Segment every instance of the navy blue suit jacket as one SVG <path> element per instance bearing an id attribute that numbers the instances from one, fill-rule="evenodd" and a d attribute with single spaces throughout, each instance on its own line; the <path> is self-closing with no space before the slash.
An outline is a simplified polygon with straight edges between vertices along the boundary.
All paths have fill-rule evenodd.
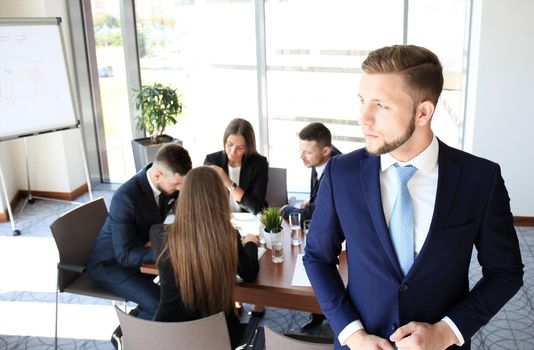
<path id="1" fill-rule="evenodd" d="M 243 159 L 240 172 L 239 185 L 245 192 L 239 204 L 243 210 L 251 213 L 256 214 L 268 205 L 265 200 L 268 180 L 268 163 L 267 158 L 259 154 L 255 154 Z M 204 165 L 216 165 L 222 168 L 228 175 L 228 159 L 224 151 L 220 151 L 207 155 L 204 161 Z"/>
<path id="2" fill-rule="evenodd" d="M 110 282 L 120 283 L 132 275 L 140 272 L 140 266 L 145 263 L 154 261 L 151 249 L 143 246 L 149 241 L 149 232 L 152 225 L 162 223 L 166 213 L 162 215 L 154 197 L 153 191 L 147 179 L 147 170 L 152 166 L 150 164 L 117 189 L 113 196 L 110 206 L 109 214 L 101 231 L 94 244 L 89 265 L 89 271 L 92 278 Z M 179 194 L 170 196 L 167 204 L 170 210 Z"/>
<path id="3" fill-rule="evenodd" d="M 379 179 L 380 158 L 369 154 L 363 149 L 332 159 L 326 167 L 317 200 L 317 206 L 312 218 L 313 224 L 308 234 L 304 265 L 321 307 L 337 336 L 351 322 L 359 319 L 367 332 L 388 339 L 395 329 L 411 321 L 434 323 L 447 316 L 456 324 L 466 341 L 463 348 L 469 348 L 472 335 L 482 326 L 515 294 L 522 284 L 523 267 L 507 193 L 498 165 L 450 147 L 440 142 L 438 161 L 439 168 L 437 191 L 433 215 L 427 238 L 409 273 L 403 277 L 390 237 L 383 212 Z M 468 275 L 473 246 L 477 249 L 483 275 L 482 279 L 470 291 Z M 347 242 L 348 286 L 344 287 L 336 267 L 343 240 Z M 336 336 L 336 349 L 340 347 Z"/>

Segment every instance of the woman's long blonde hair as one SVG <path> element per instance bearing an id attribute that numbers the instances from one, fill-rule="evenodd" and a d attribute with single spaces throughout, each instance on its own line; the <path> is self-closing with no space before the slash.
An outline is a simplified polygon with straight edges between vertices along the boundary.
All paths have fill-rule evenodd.
<path id="1" fill-rule="evenodd" d="M 186 178 L 177 204 L 175 220 L 167 232 L 167 242 L 164 249 L 170 259 L 185 307 L 190 312 L 200 311 L 202 318 L 222 311 L 226 312 L 234 310 L 233 293 L 238 262 L 237 253 L 237 234 L 230 221 L 231 215 L 227 192 L 218 174 L 211 167 L 204 166 L 193 169 L 189 172 Z"/>

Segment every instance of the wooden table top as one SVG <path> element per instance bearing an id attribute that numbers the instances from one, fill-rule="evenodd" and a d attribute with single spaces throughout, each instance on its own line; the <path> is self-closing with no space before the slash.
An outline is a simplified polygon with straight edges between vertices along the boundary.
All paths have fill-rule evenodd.
<path id="1" fill-rule="evenodd" d="M 296 247 L 291 245 L 289 237 L 289 230 L 284 230 L 284 262 L 276 264 L 272 262 L 271 254 L 271 250 L 267 249 L 259 261 L 260 267 L 258 276 L 254 282 L 237 282 L 237 287 L 235 290 L 235 299 L 240 302 L 316 313 L 322 313 L 319 306 L 312 288 L 301 286 L 293 286 L 292 281 L 295 265 L 298 258 L 298 254 L 304 252 L 302 244 Z M 346 285 L 347 282 L 346 255 L 343 250 L 339 258 L 340 262 L 339 271 Z M 141 267 L 141 272 L 156 275 L 159 273 L 155 264 L 146 264 Z"/>

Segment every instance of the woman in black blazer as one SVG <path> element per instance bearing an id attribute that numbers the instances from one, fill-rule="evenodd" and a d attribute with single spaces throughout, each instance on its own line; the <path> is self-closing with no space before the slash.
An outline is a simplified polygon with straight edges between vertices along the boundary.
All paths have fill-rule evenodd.
<path id="1" fill-rule="evenodd" d="M 252 126 L 249 122 L 243 119 L 237 118 L 231 121 L 224 132 L 223 141 L 224 150 L 209 154 L 205 158 L 204 165 L 211 165 L 213 169 L 217 171 L 229 193 L 231 207 L 233 212 L 246 211 L 255 214 L 268 205 L 265 200 L 268 178 L 268 163 L 266 158 L 258 153 L 256 149 L 255 136 Z"/>
<path id="2" fill-rule="evenodd" d="M 244 327 L 240 323 L 234 304 L 233 293 L 236 280 L 236 271 L 243 280 L 250 281 L 255 279 L 259 270 L 257 247 L 258 241 L 255 235 L 247 235 L 241 240 L 239 234 L 232 226 L 230 220 L 231 215 L 227 193 L 217 173 L 209 167 L 199 167 L 190 171 L 186 178 L 176 210 L 174 222 L 169 225 L 154 225 L 150 234 L 154 253 L 158 255 L 157 262 L 159 271 L 161 292 L 159 305 L 153 320 L 166 322 L 187 321 L 202 318 L 224 311 L 233 348 L 237 347 Z"/>

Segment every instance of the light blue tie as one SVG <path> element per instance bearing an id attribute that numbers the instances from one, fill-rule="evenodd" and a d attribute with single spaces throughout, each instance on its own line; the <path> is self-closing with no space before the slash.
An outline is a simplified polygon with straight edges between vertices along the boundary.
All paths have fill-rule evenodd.
<path id="1" fill-rule="evenodd" d="M 406 276 L 414 261 L 414 256 L 415 252 L 414 245 L 414 215 L 412 199 L 408 190 L 407 183 L 417 169 L 411 165 L 405 166 L 400 166 L 395 163 L 395 168 L 397 175 L 398 191 L 391 215 L 390 222 L 390 232 L 392 240 L 397 256 L 399 263 L 404 274 Z"/>

